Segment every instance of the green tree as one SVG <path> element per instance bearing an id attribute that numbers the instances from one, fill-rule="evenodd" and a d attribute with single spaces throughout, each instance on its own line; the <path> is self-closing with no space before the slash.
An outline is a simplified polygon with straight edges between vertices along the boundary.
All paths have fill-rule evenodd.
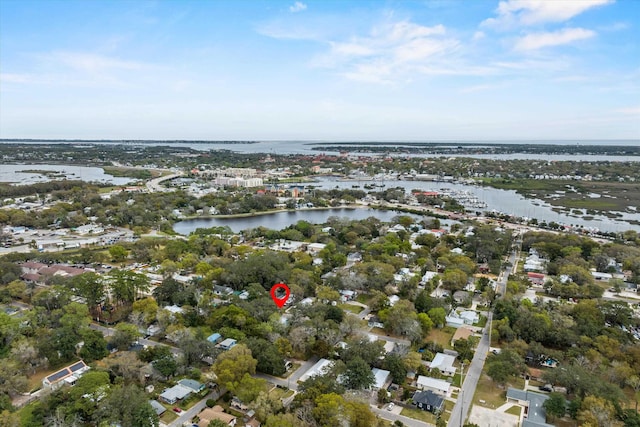
<path id="1" fill-rule="evenodd" d="M 100 415 L 101 419 L 120 424 L 123 427 L 159 427 L 159 419 L 155 411 L 150 404 L 145 394 L 136 385 L 120 385 L 114 387 L 109 396 L 101 401 L 101 405 Z"/>
<path id="2" fill-rule="evenodd" d="M 557 418 L 561 418 L 565 415 L 566 409 L 566 401 L 564 396 L 561 393 L 553 392 L 549 394 L 549 398 L 543 403 L 543 406 L 549 416 Z"/>
<path id="3" fill-rule="evenodd" d="M 375 383 L 375 378 L 368 363 L 357 357 L 348 362 L 346 365 L 346 371 L 344 375 L 344 384 L 346 388 L 358 390 L 370 388 L 369 387 Z"/>
<path id="4" fill-rule="evenodd" d="M 394 383 L 401 384 L 405 381 L 407 374 L 407 368 L 402 359 L 399 355 L 395 354 L 387 354 L 383 361 L 383 368 L 389 371 Z"/>
<path id="5" fill-rule="evenodd" d="M 434 307 L 429 310 L 428 313 L 429 318 L 431 319 L 434 325 L 438 327 L 442 327 L 445 325 L 446 311 L 441 307 Z"/>
<path id="6" fill-rule="evenodd" d="M 139 338 L 140 334 L 137 327 L 131 324 L 122 322 L 116 325 L 114 334 L 111 338 L 111 343 L 121 350 L 126 350 Z"/>
<path id="7" fill-rule="evenodd" d="M 81 333 L 84 344 L 80 350 L 79 356 L 87 362 L 91 362 L 95 360 L 99 360 L 107 356 L 109 353 L 107 349 L 107 343 L 102 333 L 98 331 L 87 329 Z"/>
<path id="8" fill-rule="evenodd" d="M 345 402 L 342 396 L 334 393 L 319 395 L 315 400 L 316 406 L 312 411 L 313 416 L 320 427 L 334 427 L 342 424 L 342 420 L 344 419 L 344 406 Z"/>
<path id="9" fill-rule="evenodd" d="M 112 245 L 108 250 L 111 257 L 114 262 L 122 262 L 128 257 L 128 253 L 127 249 L 120 245 L 115 244 L 117 245 Z"/>
<path id="10" fill-rule="evenodd" d="M 252 357 L 251 351 L 245 344 L 237 344 L 229 350 L 219 355 L 216 360 L 212 368 L 222 386 L 233 392 L 234 392 L 245 374 L 253 375 L 256 372 L 257 360 Z"/>

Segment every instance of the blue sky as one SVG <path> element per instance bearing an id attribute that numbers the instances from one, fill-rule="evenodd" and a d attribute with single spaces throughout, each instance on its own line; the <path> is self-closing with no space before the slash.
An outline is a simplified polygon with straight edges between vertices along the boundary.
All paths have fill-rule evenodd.
<path id="1" fill-rule="evenodd" d="M 341 140 L 640 139 L 640 1 L 629 0 L 553 0 L 361 1 L 336 0 L 274 1 L 270 0 L 126 1 L 0 0 L 0 138 L 7 138 Z"/>

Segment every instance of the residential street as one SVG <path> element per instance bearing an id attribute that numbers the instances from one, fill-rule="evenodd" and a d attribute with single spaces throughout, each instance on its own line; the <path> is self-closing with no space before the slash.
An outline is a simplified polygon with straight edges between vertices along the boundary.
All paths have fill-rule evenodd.
<path id="1" fill-rule="evenodd" d="M 264 379 L 271 383 L 275 385 L 279 385 L 288 388 L 297 392 L 298 390 L 298 386 L 297 381 L 320 359 L 317 357 L 313 357 L 303 363 L 289 378 L 285 379 L 280 378 L 265 374 L 260 373 L 256 373 L 253 377 Z"/>
<path id="2" fill-rule="evenodd" d="M 493 311 L 488 311 L 488 319 L 482 337 L 477 347 L 471 364 L 467 369 L 462 387 L 448 423 L 448 427 L 461 427 L 466 419 L 468 415 L 475 392 L 487 355 L 490 346 Z M 510 266 L 507 266 L 500 276 L 496 288 L 496 293 L 502 296 L 504 296 L 508 279 L 511 272 L 516 270 L 519 249 L 515 249 L 511 254 L 509 258 Z"/>
<path id="3" fill-rule="evenodd" d="M 218 391 L 213 391 L 206 396 L 188 410 L 182 412 L 178 418 L 169 424 L 163 424 L 169 427 L 181 427 L 185 422 L 189 421 L 206 407 L 206 402 L 208 399 L 212 399 L 216 400 L 227 391 L 223 388 Z M 161 426 L 163 425 L 161 422 Z"/>

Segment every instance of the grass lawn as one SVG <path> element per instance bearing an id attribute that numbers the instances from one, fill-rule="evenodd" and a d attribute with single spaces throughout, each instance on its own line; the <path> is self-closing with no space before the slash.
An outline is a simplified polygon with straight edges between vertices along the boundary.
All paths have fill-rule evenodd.
<path id="1" fill-rule="evenodd" d="M 434 424 L 436 423 L 436 419 L 435 415 L 429 412 L 417 409 L 403 408 L 400 414 L 401 415 L 429 423 Z"/>
<path id="2" fill-rule="evenodd" d="M 486 316 L 482 315 L 481 314 L 478 322 L 475 326 L 482 328 L 485 326 L 488 320 L 488 319 Z"/>
<path id="3" fill-rule="evenodd" d="M 178 418 L 178 415 L 175 413 L 173 411 L 170 407 L 168 410 L 164 412 L 160 418 L 160 419 L 163 423 L 168 424 Z"/>
<path id="4" fill-rule="evenodd" d="M 28 388 L 30 392 L 34 392 L 42 387 L 42 380 L 47 376 L 55 372 L 56 371 L 44 370 L 37 370 L 34 374 L 28 377 Z"/>
<path id="5" fill-rule="evenodd" d="M 368 303 L 371 297 L 367 294 L 361 293 L 357 295 L 358 296 L 354 299 L 358 302 L 369 305 L 368 304 Z"/>
<path id="6" fill-rule="evenodd" d="M 363 307 L 357 305 L 347 304 L 340 304 L 336 306 L 346 311 L 349 311 L 355 314 L 359 314 L 363 309 Z"/>
<path id="7" fill-rule="evenodd" d="M 293 395 L 294 394 L 294 390 L 285 390 L 277 387 L 273 387 L 269 392 L 269 396 L 275 399 L 284 399 Z"/>
<path id="8" fill-rule="evenodd" d="M 461 387 L 461 376 L 459 373 L 455 373 L 452 380 L 452 385 L 456 387 Z"/>
<path id="9" fill-rule="evenodd" d="M 441 329 L 437 328 L 432 329 L 429 334 L 425 341 L 431 341 L 435 342 L 439 344 L 444 348 L 450 349 L 452 348 L 450 344 L 452 338 L 454 333 L 455 333 L 455 329 L 450 327 L 445 327 Z"/>
<path id="10" fill-rule="evenodd" d="M 487 376 L 483 373 L 479 380 L 474 396 L 473 403 L 481 406 L 494 409 L 500 406 L 506 402 L 506 389 L 502 389 Z"/>
<path id="11" fill-rule="evenodd" d="M 521 412 L 521 407 L 517 406 L 518 405 L 513 405 L 512 407 L 505 411 L 505 413 L 511 414 L 513 415 L 520 416 Z"/>

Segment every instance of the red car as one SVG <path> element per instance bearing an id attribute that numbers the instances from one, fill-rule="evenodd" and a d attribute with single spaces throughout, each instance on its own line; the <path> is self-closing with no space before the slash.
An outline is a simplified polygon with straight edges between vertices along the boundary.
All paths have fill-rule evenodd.
<path id="1" fill-rule="evenodd" d="M 173 410 L 173 411 L 177 413 L 181 413 L 182 411 L 182 409 L 178 407 L 174 407 Z"/>

